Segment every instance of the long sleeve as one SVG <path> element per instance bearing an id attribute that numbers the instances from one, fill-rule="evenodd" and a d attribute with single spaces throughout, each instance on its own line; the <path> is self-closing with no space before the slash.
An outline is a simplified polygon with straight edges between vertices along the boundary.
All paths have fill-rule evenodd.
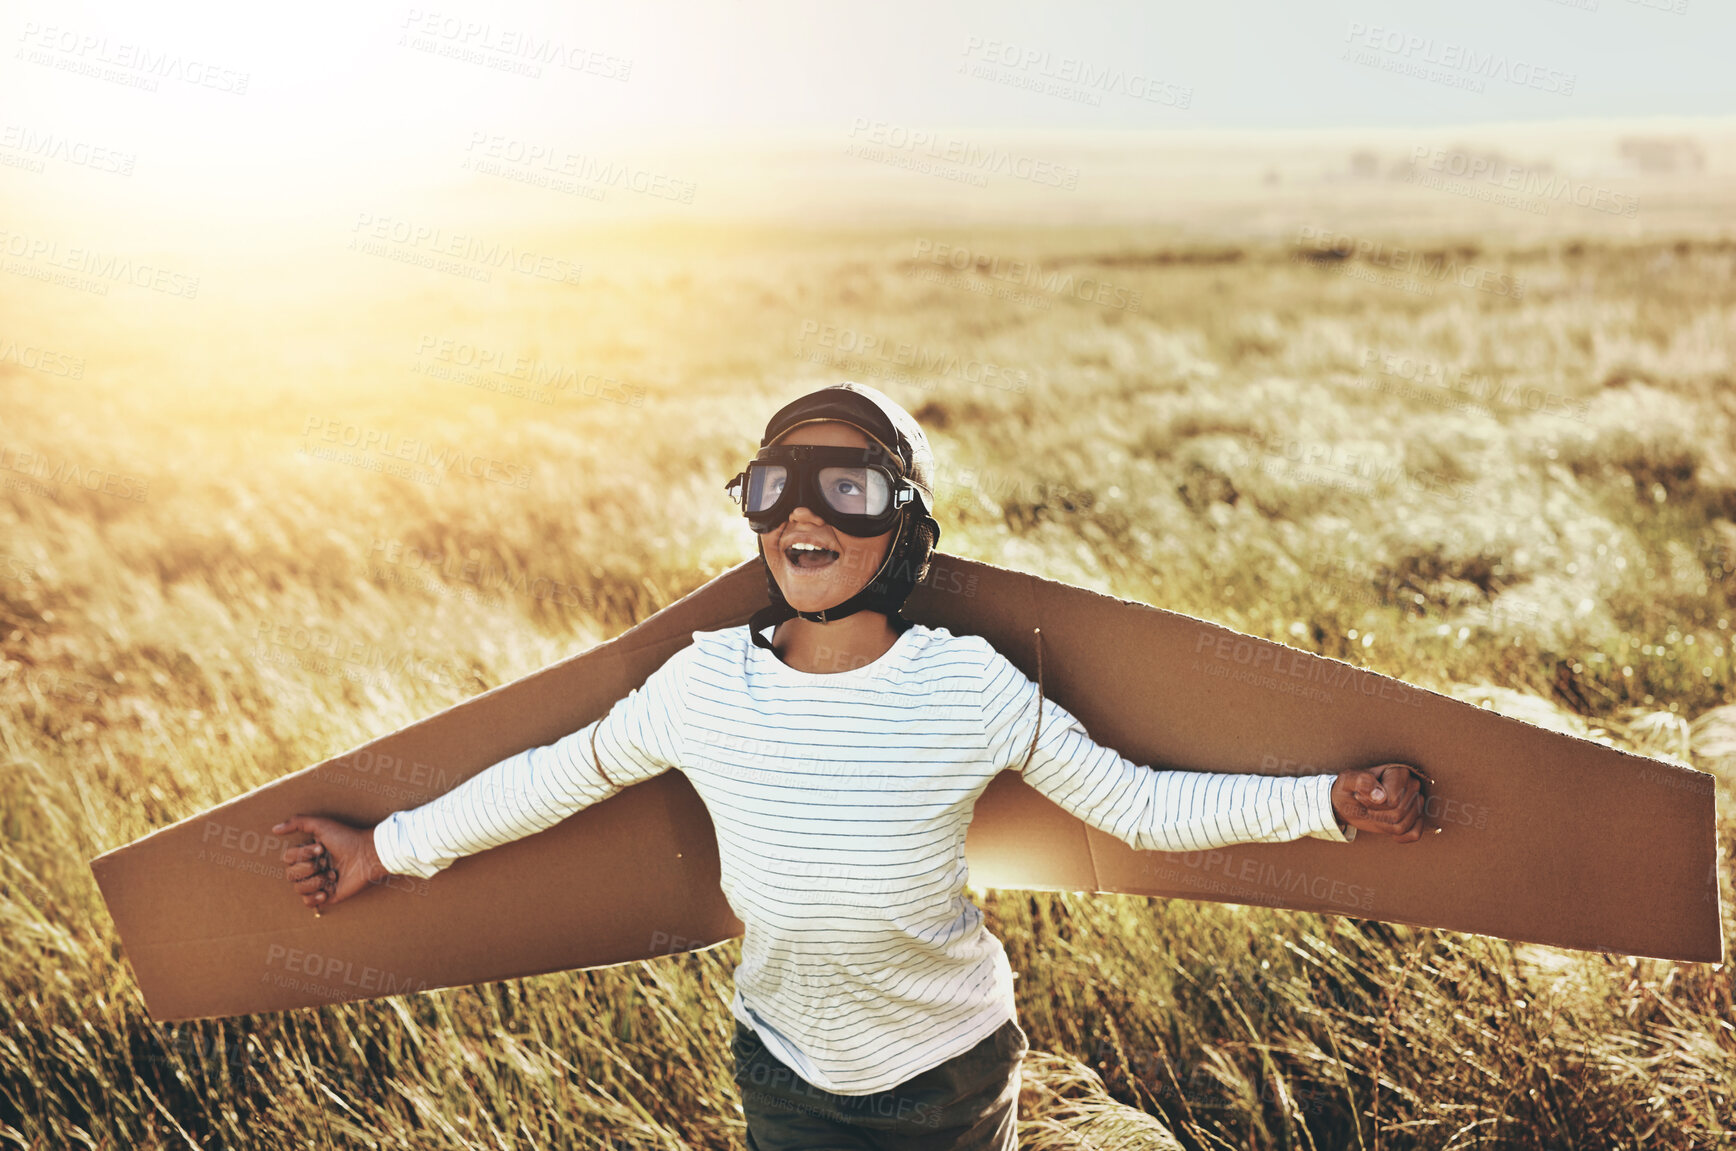
<path id="1" fill-rule="evenodd" d="M 1247 842 L 1281 842 L 1308 836 L 1348 843 L 1339 828 L 1331 802 L 1332 775 L 1289 777 L 1153 769 L 1133 763 L 1093 741 L 1076 718 L 1054 701 L 1045 699 L 1036 749 L 1025 767 L 1037 717 L 1038 687 L 991 648 L 984 669 L 983 697 L 992 753 L 1000 763 L 1022 769 L 1026 781 L 1071 814 L 1139 850 L 1194 851 Z"/>
<path id="2" fill-rule="evenodd" d="M 374 828 L 374 844 L 381 863 L 392 873 L 429 878 L 461 857 L 538 832 L 634 783 L 643 781 L 681 763 L 690 646 L 670 658 L 640 687 L 616 703 L 606 715 L 551 744 L 526 750 L 501 760 L 423 806 L 394 813 Z"/>

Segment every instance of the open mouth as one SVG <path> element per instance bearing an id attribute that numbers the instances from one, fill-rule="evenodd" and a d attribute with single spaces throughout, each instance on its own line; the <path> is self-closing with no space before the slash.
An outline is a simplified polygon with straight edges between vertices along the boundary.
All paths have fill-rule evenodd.
<path id="1" fill-rule="evenodd" d="M 797 543 L 784 548 L 785 557 L 791 566 L 798 569 L 813 569 L 825 567 L 837 561 L 840 553 L 813 544 Z"/>

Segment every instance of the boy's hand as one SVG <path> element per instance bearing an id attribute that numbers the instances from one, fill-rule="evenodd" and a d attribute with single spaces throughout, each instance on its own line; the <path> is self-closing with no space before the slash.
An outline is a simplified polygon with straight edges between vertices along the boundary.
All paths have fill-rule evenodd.
<path id="1" fill-rule="evenodd" d="M 1399 843 L 1415 842 L 1421 837 L 1424 825 L 1423 816 L 1426 799 L 1422 784 L 1426 777 L 1409 765 L 1393 763 L 1369 769 L 1340 772 L 1331 790 L 1333 808 L 1342 821 L 1361 831 L 1394 836 Z"/>
<path id="2" fill-rule="evenodd" d="M 274 826 L 276 834 L 305 833 L 315 837 L 311 843 L 291 847 L 283 852 L 286 874 L 305 905 L 319 911 L 341 902 L 372 884 L 382 883 L 389 875 L 375 852 L 372 828 L 356 828 L 336 820 L 299 815 Z"/>

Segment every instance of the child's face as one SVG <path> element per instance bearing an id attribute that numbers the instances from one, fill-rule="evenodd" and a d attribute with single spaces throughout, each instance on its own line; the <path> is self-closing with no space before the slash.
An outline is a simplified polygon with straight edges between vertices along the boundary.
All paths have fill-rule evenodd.
<path id="1" fill-rule="evenodd" d="M 784 523 L 759 537 L 771 572 L 790 605 L 799 611 L 820 611 L 842 603 L 866 585 L 882 565 L 893 531 L 874 537 L 856 537 L 833 529 L 808 507 L 796 507 Z M 844 423 L 822 422 L 797 427 L 775 442 L 785 445 L 811 445 L 868 448 L 873 442 L 857 429 Z M 797 548 L 798 543 L 821 549 Z"/>

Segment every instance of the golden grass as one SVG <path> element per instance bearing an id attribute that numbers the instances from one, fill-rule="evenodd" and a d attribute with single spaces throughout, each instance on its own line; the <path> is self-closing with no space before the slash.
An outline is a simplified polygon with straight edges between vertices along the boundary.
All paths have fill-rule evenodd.
<path id="1" fill-rule="evenodd" d="M 1034 288 L 996 300 L 986 267 L 923 278 L 912 231 L 728 231 L 646 224 L 609 236 L 542 236 L 548 248 L 605 251 L 579 286 L 468 282 L 334 251 L 270 265 L 209 262 L 198 302 L 128 289 L 111 303 L 13 276 L 0 277 L 7 337 L 83 358 L 81 380 L 0 360 L 0 651 L 0 936 L 0 1146 L 37 1147 L 731 1147 L 743 1134 L 727 1054 L 732 945 L 642 964 L 294 1013 L 158 1028 L 148 1021 L 85 861 L 138 835 L 613 635 L 751 552 L 721 489 L 779 401 L 842 377 L 878 384 L 920 414 L 940 454 L 946 548 L 1196 614 L 1560 726 L 1735 776 L 1730 576 L 1736 572 L 1735 244 L 1723 240 L 1599 237 L 1487 248 L 1453 234 L 1414 241 L 1526 280 L 1521 299 L 1439 282 L 1428 296 L 1357 256 L 1298 259 L 1294 243 L 1176 242 L 1145 230 L 947 232 L 951 241 L 1096 277 L 1141 297 L 1137 311 Z M 1019 972 L 1020 1017 L 1033 1040 L 1022 1128 L 1028 1148 L 1161 1146 L 1158 1119 L 1187 1147 L 1707 1147 L 1736 1133 L 1736 1054 L 1730 969 L 1574 953 L 1329 917 L 1184 902 L 988 892 L 981 901 Z M 628 381 L 643 400 L 619 404 L 578 383 L 539 400 L 435 377 L 431 337 Z M 501 483 L 435 467 L 409 479 L 299 453 L 348 426 L 495 463 Z M 859 349 L 861 338 L 993 363 L 1023 387 L 983 386 L 957 372 L 919 377 Z"/>

